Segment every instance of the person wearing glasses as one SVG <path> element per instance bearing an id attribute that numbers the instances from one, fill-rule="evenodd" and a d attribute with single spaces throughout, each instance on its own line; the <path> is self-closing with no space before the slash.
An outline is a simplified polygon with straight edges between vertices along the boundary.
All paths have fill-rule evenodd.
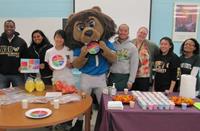
<path id="1" fill-rule="evenodd" d="M 182 44 L 180 52 L 181 54 L 180 59 L 181 63 L 180 66 L 181 70 L 181 74 L 191 74 L 192 70 L 194 70 L 198 71 L 200 66 L 200 62 L 199 49 L 199 44 L 197 40 L 193 38 L 188 38 L 190 39 L 186 39 Z M 199 90 L 199 73 L 196 73 L 197 82 L 196 85 L 196 90 Z M 200 97 L 200 93 L 198 96 Z"/>

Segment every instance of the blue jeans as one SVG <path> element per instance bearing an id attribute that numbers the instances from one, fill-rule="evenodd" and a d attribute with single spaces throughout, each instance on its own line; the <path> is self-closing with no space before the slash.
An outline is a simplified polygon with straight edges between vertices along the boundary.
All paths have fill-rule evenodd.
<path id="1" fill-rule="evenodd" d="M 6 88 L 10 87 L 10 85 L 11 83 L 13 87 L 20 86 L 24 85 L 24 76 L 22 75 L 6 75 L 0 74 L 0 88 Z"/>

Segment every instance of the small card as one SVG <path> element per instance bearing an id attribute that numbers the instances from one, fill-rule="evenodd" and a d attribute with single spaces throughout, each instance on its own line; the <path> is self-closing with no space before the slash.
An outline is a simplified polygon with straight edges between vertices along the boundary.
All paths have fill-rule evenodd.
<path id="1" fill-rule="evenodd" d="M 108 106 L 107 104 L 108 108 L 108 109 L 115 110 L 123 110 L 124 106 L 123 108 L 123 105 L 121 101 L 108 101 Z"/>
<path id="2" fill-rule="evenodd" d="M 62 92 L 46 92 L 46 93 L 45 97 L 52 98 L 56 98 L 62 96 Z"/>
<path id="3" fill-rule="evenodd" d="M 38 59 L 21 59 L 20 64 L 20 72 L 23 73 L 39 73 L 40 64 L 40 60 Z"/>

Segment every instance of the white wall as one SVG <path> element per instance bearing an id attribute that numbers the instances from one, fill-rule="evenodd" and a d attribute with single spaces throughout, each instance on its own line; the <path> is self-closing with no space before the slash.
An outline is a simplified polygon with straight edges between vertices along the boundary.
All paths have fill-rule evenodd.
<path id="1" fill-rule="evenodd" d="M 152 0 L 75 0 L 75 12 L 77 12 L 84 9 L 92 8 L 93 6 L 97 6 L 101 7 L 102 11 L 113 18 L 117 25 L 124 23 L 128 24 L 130 28 L 130 36 L 131 38 L 135 37 L 137 29 L 141 26 L 147 26 L 145 27 L 149 28 L 150 14 L 150 1 Z"/>
<path id="2" fill-rule="evenodd" d="M 150 11 L 150 1 L 152 0 L 74 0 L 75 2 L 75 10 L 76 12 L 81 10 L 90 8 L 94 6 L 100 6 L 103 12 L 107 14 L 113 18 L 117 25 L 124 23 L 128 24 L 130 27 L 130 36 L 131 38 L 135 37 L 136 32 L 137 30 L 140 26 L 144 26 L 149 27 Z M 22 39 L 23 37 L 29 46 L 31 38 L 31 33 L 36 29 L 41 29 L 49 39 L 53 45 L 53 36 L 55 31 L 62 28 L 62 19 L 61 15 L 57 17 L 53 16 L 54 17 L 35 17 L 35 15 L 37 14 L 32 13 L 24 17 L 19 16 L 11 17 L 5 17 L 1 15 L 0 16 L 0 35 L 3 31 L 3 24 L 5 20 L 9 19 L 13 19 L 16 23 L 16 31 L 20 32 Z M 68 17 L 67 13 L 63 18 L 67 18 Z M 17 10 L 12 10 L 12 12 L 17 12 Z M 21 10 L 21 13 L 15 13 L 17 14 L 23 14 Z M 72 2 L 68 5 L 72 6 Z M 8 12 L 4 12 L 4 14 L 10 13 Z M 40 13 L 36 15 L 40 16 Z M 48 8 L 52 8 L 54 7 L 50 7 Z M 65 7 L 63 7 L 64 11 Z M 69 12 L 68 10 L 68 14 L 70 14 Z M 25 12 L 24 9 L 23 12 Z M 59 0 L 62 1 L 64 0 Z M 45 12 L 40 12 L 43 13 Z"/>
<path id="3" fill-rule="evenodd" d="M 0 18 L 0 33 L 2 33 L 4 29 L 3 25 L 4 23 L 7 19 L 13 19 L 16 25 L 16 31 L 20 33 L 20 37 L 22 37 L 27 43 L 29 45 L 31 41 L 31 35 L 34 30 L 38 29 L 42 30 L 47 37 L 50 41 L 53 45 L 54 44 L 53 40 L 53 36 L 56 30 L 61 29 L 62 29 L 62 18 L 51 17 L 53 18 Z"/>

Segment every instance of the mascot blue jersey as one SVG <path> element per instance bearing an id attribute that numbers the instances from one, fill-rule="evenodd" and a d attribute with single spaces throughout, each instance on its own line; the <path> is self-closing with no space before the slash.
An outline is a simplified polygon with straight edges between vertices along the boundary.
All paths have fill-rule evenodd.
<path id="1" fill-rule="evenodd" d="M 88 55 L 88 60 L 86 64 L 81 68 L 79 70 L 83 73 L 90 75 L 101 75 L 105 73 L 107 73 L 107 72 L 109 69 L 109 64 L 106 58 L 103 57 L 101 53 L 98 53 L 99 64 L 97 67 L 96 64 L 95 55 Z M 115 49 L 112 43 L 108 41 L 105 42 L 107 47 L 109 48 L 113 51 L 115 51 Z M 77 48 L 75 49 L 74 50 L 74 56 L 77 57 L 79 56 L 81 52 L 81 48 Z"/>

